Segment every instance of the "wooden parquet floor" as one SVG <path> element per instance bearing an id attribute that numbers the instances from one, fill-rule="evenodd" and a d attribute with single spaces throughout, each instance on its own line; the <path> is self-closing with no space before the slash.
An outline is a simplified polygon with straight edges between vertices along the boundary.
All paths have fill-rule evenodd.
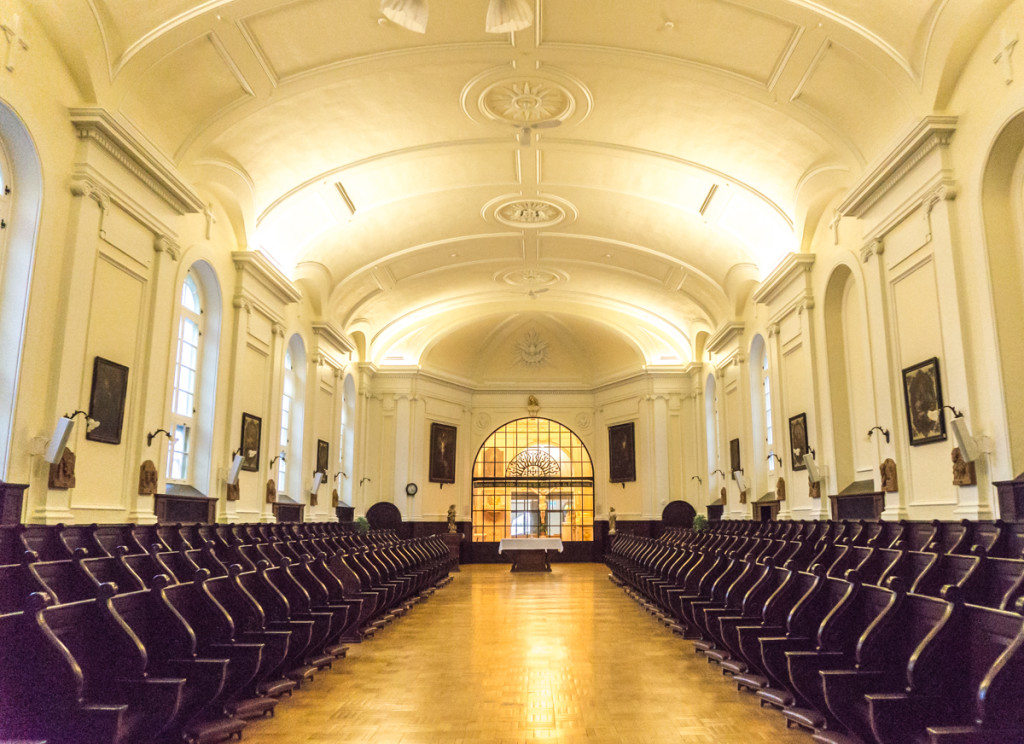
<path id="1" fill-rule="evenodd" d="M 811 741 L 810 735 L 786 728 L 780 714 L 760 708 L 754 696 L 741 692 L 713 666 L 692 651 L 692 646 L 660 625 L 607 579 L 607 569 L 599 564 L 556 564 L 550 574 L 510 574 L 507 565 L 466 565 L 453 582 L 368 641 L 350 648 L 348 658 L 278 705 L 275 718 L 252 722 L 243 733 L 248 744 L 371 742 L 431 743 L 480 742 L 584 742 L 738 744 Z"/>

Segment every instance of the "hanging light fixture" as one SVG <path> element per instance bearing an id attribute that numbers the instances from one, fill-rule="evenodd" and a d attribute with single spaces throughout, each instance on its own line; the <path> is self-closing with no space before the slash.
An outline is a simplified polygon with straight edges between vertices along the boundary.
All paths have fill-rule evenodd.
<path id="1" fill-rule="evenodd" d="M 532 25 L 534 19 L 533 10 L 528 0 L 490 0 L 486 19 L 485 30 L 489 33 L 505 33 L 519 31 Z"/>
<path id="2" fill-rule="evenodd" d="M 426 32 L 428 16 L 427 0 L 381 0 L 380 10 L 383 15 L 391 21 L 404 28 L 421 34 Z"/>

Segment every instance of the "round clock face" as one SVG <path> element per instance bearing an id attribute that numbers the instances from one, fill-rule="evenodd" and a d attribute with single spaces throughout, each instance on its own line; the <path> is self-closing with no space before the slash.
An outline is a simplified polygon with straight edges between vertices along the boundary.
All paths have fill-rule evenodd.
<path id="1" fill-rule="evenodd" d="M 408 483 L 405 489 L 408 496 L 413 496 L 417 493 L 418 489 L 417 485 L 414 483 Z"/>

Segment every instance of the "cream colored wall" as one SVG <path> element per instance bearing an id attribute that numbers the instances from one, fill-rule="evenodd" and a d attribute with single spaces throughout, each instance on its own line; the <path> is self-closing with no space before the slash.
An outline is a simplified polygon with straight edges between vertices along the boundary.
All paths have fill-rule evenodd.
<path id="1" fill-rule="evenodd" d="M 836 197 L 806 241 L 816 260 L 765 283 L 738 315 L 739 330 L 711 340 L 710 357 L 680 372 L 640 372 L 594 388 L 571 391 L 544 387 L 491 390 L 416 370 L 385 371 L 358 365 L 347 341 L 316 332 L 319 316 L 300 288 L 271 268 L 240 268 L 233 252 L 248 244 L 213 192 L 195 191 L 213 217 L 175 207 L 94 139 L 78 139 L 67 110 L 92 98 L 27 12 L 25 32 L 32 39 L 31 58 L 0 70 L 1 101 L 29 131 L 42 174 L 41 205 L 5 480 L 30 484 L 24 519 L 43 522 L 152 521 L 152 499 L 134 494 L 139 464 L 151 457 L 163 473 L 166 448 L 162 439 L 147 447 L 145 433 L 166 426 L 180 284 L 189 265 L 200 259 L 210 263 L 220 285 L 222 321 L 215 400 L 202 402 L 215 408 L 210 478 L 195 487 L 219 498 L 218 517 L 225 520 L 272 520 L 263 494 L 277 444 L 283 351 L 293 333 L 302 337 L 307 360 L 303 438 L 297 499 L 307 502 L 318 438 L 330 442 L 334 475 L 339 442 L 341 387 L 347 373 L 358 379 L 353 466 L 347 476 L 358 513 L 380 500 L 396 502 L 409 520 L 442 521 L 450 503 L 469 515 L 469 469 L 480 443 L 495 427 L 524 414 L 527 394 L 540 398 L 541 412 L 579 433 L 595 460 L 598 516 L 613 505 L 622 519 L 657 518 L 668 501 L 682 497 L 701 508 L 717 496 L 718 480 L 706 472 L 704 379 L 715 373 L 722 421 L 717 440 L 720 466 L 728 471 L 729 440 L 739 438 L 752 500 L 771 487 L 764 458 L 755 458 L 749 355 L 751 339 L 762 334 L 770 358 L 776 443 L 789 493 L 781 514 L 799 519 L 827 516 L 827 502 L 809 499 L 804 472 L 793 472 L 788 454 L 788 417 L 806 412 L 809 438 L 826 475 L 823 491 L 833 494 L 853 480 L 878 478 L 878 463 L 889 456 L 898 463 L 901 489 L 885 498 L 887 518 L 986 518 L 995 512 L 993 482 L 1024 470 L 1024 404 L 1016 393 L 1023 372 L 1024 220 L 1020 151 L 1024 144 L 1024 74 L 1007 83 L 1004 70 L 991 62 L 1004 34 L 1024 33 L 1024 2 L 1014 2 L 983 37 L 961 72 L 943 113 L 959 116 L 950 141 L 901 154 L 895 141 L 887 178 L 850 184 L 867 195 L 858 206 L 846 208 L 846 193 Z M 908 443 L 901 370 L 933 356 L 939 357 L 945 401 L 964 411 L 974 432 L 992 437 L 993 452 L 978 460 L 978 487 L 953 487 L 949 459 L 952 440 L 913 448 Z M 88 407 L 93 359 L 100 355 L 131 368 L 121 444 L 90 443 L 79 425 L 69 446 L 78 454 L 77 486 L 67 491 L 47 488 L 47 466 L 35 452 L 61 414 Z M 242 411 L 263 418 L 260 472 L 241 474 L 239 502 L 223 500 L 225 469 L 239 440 Z M 427 444 L 432 420 L 459 427 L 457 483 L 443 487 L 427 482 Z M 636 423 L 638 477 L 624 487 L 607 482 L 607 426 L 628 421 Z M 727 477 L 728 517 L 749 517 L 732 479 Z M 326 483 L 308 518 L 330 519 L 330 488 Z M 835 302 L 826 299 L 837 268 L 849 274 Z M 891 431 L 891 443 L 865 434 L 876 424 Z M 416 498 L 403 495 L 408 481 L 420 485 Z M 843 214 L 834 231 L 829 224 L 838 209 Z M 845 399 L 849 412 L 834 410 Z"/>

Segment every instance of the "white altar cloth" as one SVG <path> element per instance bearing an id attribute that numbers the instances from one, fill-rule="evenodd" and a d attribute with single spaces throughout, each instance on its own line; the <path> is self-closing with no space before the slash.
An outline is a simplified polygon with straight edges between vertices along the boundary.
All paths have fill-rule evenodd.
<path id="1" fill-rule="evenodd" d="M 499 546 L 499 554 L 506 550 L 556 550 L 563 553 L 563 544 L 560 538 L 548 538 L 505 538 L 500 541 Z"/>

